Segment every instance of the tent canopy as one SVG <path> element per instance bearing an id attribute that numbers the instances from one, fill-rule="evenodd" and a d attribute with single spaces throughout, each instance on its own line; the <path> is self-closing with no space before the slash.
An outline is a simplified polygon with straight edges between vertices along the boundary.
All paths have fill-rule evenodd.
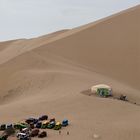
<path id="1" fill-rule="evenodd" d="M 104 97 L 111 96 L 112 94 L 112 90 L 110 86 L 104 84 L 101 84 L 97 85 L 91 87 L 91 92 Z"/>

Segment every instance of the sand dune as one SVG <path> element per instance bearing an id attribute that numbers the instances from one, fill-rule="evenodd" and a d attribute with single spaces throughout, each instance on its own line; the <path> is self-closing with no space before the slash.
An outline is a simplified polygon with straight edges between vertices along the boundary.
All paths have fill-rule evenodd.
<path id="1" fill-rule="evenodd" d="M 139 132 L 140 128 L 139 120 L 140 114 L 140 106 L 117 100 L 100 98 L 93 96 L 87 96 L 81 92 L 89 89 L 94 84 L 104 83 L 112 86 L 114 95 L 126 94 L 129 100 L 138 104 L 140 104 L 140 87 L 139 89 L 140 78 L 139 74 L 140 68 L 140 47 L 140 27 L 139 29 L 140 22 L 139 18 L 140 12 L 140 6 L 138 6 L 120 13 L 90 24 L 70 30 L 65 30 L 57 32 L 37 38 L 29 39 L 24 39 L 5 42 L 0 42 L 0 122 L 15 122 L 30 116 L 38 116 L 45 113 L 52 117 L 56 117 L 59 121 L 67 117 L 70 121 L 70 124 L 67 128 L 62 130 L 62 134 L 60 136 L 57 131 L 49 131 L 48 135 L 48 139 L 53 140 L 72 140 L 93 140 L 95 135 L 99 135 L 98 139 L 109 140 L 138 140 L 140 136 Z M 66 135 L 66 131 L 70 132 L 69 136 Z"/>
<path id="2" fill-rule="evenodd" d="M 140 77 L 138 74 L 140 70 L 140 46 L 140 27 L 139 29 L 140 21 L 138 18 L 140 12 L 140 8 L 139 6 L 135 8 L 118 16 L 113 16 L 109 18 L 105 19 L 97 24 L 89 25 L 84 29 L 62 39 L 60 39 L 54 42 L 49 44 L 47 49 L 51 52 L 62 56 L 83 65 L 87 66 L 87 68 L 109 76 L 116 80 L 120 80 L 129 85 L 135 88 L 139 89 L 139 85 Z M 40 48 L 41 50 L 45 49 L 44 47 Z"/>
<path id="3" fill-rule="evenodd" d="M 60 31 L 44 36 L 38 38 L 30 39 L 21 39 L 12 41 L 4 42 L 0 44 L 1 49 L 0 54 L 0 64 L 4 63 L 17 56 L 36 48 L 42 46 L 42 45 L 46 45 L 47 43 L 51 42 L 52 38 L 53 38 L 59 35 L 59 34 L 63 34 L 65 32 L 69 30 L 63 30 L 61 31 Z"/>

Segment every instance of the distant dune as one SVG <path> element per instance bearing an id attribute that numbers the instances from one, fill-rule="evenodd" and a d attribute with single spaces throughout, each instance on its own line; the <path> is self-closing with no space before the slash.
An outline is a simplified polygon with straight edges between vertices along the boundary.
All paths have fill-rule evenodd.
<path id="1" fill-rule="evenodd" d="M 95 22 L 76 28 L 69 30 L 64 30 L 36 38 L 30 39 L 22 39 L 4 42 L 0 42 L 0 123 L 8 122 L 16 122 L 30 116 L 38 116 L 43 114 L 47 114 L 51 117 L 55 117 L 59 120 L 66 118 L 70 119 L 70 124 L 66 129 L 62 130 L 62 134 L 60 136 L 57 131 L 48 131 L 48 140 L 91 140 L 95 139 L 110 140 L 138 140 L 140 137 L 140 125 L 139 121 L 140 115 L 140 73 L 140 17 L 140 6 L 135 7 L 117 14 Z M 135 104 L 106 98 L 100 98 L 92 96 L 87 96 L 81 92 L 89 89 L 92 85 L 101 84 L 103 83 L 110 85 L 113 89 L 113 95 L 118 96 L 121 94 L 125 94 L 130 101 Z M 70 135 L 65 135 L 68 130 Z M 95 138 L 94 136 L 100 136 Z"/>

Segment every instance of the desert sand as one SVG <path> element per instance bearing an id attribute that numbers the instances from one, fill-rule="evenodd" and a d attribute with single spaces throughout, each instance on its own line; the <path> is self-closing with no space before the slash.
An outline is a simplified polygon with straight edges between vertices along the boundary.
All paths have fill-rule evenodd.
<path id="1" fill-rule="evenodd" d="M 63 129 L 60 136 L 58 132 L 53 130 L 48 132 L 48 140 L 91 140 L 95 139 L 108 140 L 140 140 L 140 106 L 137 104 L 140 104 L 140 44 L 140 6 L 135 7 L 95 22 L 73 29 L 60 31 L 40 37 L 31 39 L 22 39 L 4 42 L 0 42 L 0 123 L 16 122 L 31 116 L 37 117 L 43 114 L 47 114 L 51 117 L 56 117 L 59 122 L 65 118 L 69 119 L 70 124 L 67 128 Z M 94 96 L 89 96 L 83 93 L 83 91 L 88 90 L 93 85 L 100 84 L 103 83 L 111 86 L 113 90 L 113 95 L 118 96 L 124 93 L 131 102 L 136 102 L 137 105 L 127 102 L 106 98 L 101 98 Z M 68 130 L 71 135 L 65 135 Z"/>

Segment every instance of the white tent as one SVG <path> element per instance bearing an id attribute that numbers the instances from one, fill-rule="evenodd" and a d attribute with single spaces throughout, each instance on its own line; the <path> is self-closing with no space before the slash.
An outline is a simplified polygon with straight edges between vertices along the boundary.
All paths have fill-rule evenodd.
<path id="1" fill-rule="evenodd" d="M 109 95 L 112 95 L 112 90 L 110 86 L 104 84 L 100 84 L 98 85 L 92 86 L 91 89 L 92 94 L 93 93 L 97 93 L 98 91 L 98 89 L 107 89 L 109 91 Z"/>

